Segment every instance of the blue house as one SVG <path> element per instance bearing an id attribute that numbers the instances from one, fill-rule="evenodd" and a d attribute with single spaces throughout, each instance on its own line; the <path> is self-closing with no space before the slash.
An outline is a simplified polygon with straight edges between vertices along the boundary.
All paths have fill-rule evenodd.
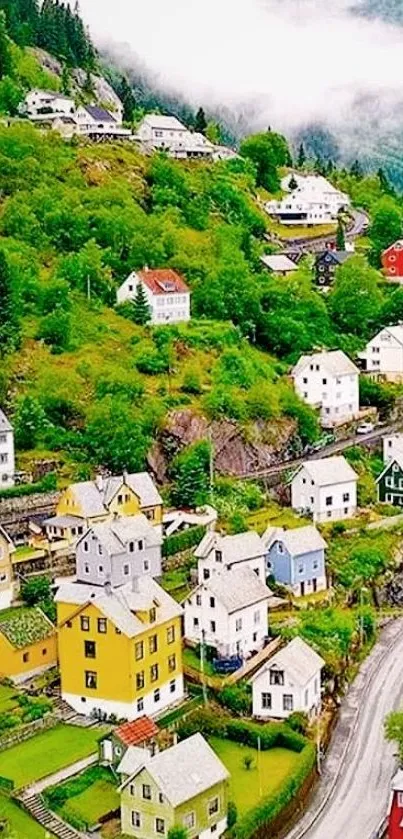
<path id="1" fill-rule="evenodd" d="M 301 596 L 327 589 L 327 584 L 325 562 L 325 551 L 327 544 L 314 525 L 287 530 L 280 527 L 268 527 L 262 538 L 266 546 L 266 563 L 267 573 L 273 576 L 275 581 L 289 588 L 294 596 Z"/>

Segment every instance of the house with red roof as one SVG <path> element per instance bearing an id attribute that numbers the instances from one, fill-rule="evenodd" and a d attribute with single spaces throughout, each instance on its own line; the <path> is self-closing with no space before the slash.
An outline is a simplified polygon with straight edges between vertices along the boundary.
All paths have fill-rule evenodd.
<path id="1" fill-rule="evenodd" d="M 134 748 L 148 750 L 152 757 L 158 749 L 157 738 L 160 730 L 155 721 L 145 715 L 133 721 L 126 722 L 114 729 L 99 740 L 99 760 L 102 765 L 112 765 L 116 768 L 121 763 L 122 759 L 128 750 Z"/>
<path id="2" fill-rule="evenodd" d="M 388 834 L 387 833 L 388 839 L 403 839 L 403 770 L 400 769 L 393 778 L 390 804 L 389 811 Z"/>
<path id="3" fill-rule="evenodd" d="M 381 260 L 384 274 L 390 282 L 403 283 L 403 240 L 401 239 L 394 243 L 382 253 Z"/>
<path id="4" fill-rule="evenodd" d="M 151 269 L 147 268 L 130 274 L 117 291 L 117 298 L 118 304 L 135 300 L 138 284 L 142 285 L 150 308 L 151 316 L 150 324 L 159 325 L 176 323 L 190 320 L 190 302 L 191 292 L 182 276 L 172 269 Z"/>

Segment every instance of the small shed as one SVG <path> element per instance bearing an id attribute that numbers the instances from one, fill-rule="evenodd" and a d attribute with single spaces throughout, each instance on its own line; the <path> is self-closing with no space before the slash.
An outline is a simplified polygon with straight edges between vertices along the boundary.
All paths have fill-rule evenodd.
<path id="1" fill-rule="evenodd" d="M 124 723 L 99 740 L 99 760 L 102 765 L 109 765 L 117 769 L 129 747 L 148 747 L 151 755 L 155 754 L 158 749 L 157 742 L 157 737 L 160 730 L 157 724 L 152 719 L 147 716 L 142 716 L 136 720 Z"/>

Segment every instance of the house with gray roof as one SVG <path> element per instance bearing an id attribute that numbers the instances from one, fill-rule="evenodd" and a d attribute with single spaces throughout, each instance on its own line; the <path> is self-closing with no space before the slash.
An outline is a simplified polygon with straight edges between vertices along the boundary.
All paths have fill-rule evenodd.
<path id="1" fill-rule="evenodd" d="M 311 718 L 319 713 L 321 705 L 321 672 L 325 663 L 318 653 L 300 637 L 295 637 L 292 641 L 273 655 L 256 673 L 251 679 L 253 702 L 253 715 L 260 719 L 274 718 L 279 719 L 285 719 L 295 711 L 303 711 Z"/>
<path id="2" fill-rule="evenodd" d="M 314 522 L 318 523 L 349 518 L 355 515 L 357 507 L 357 487 L 358 475 L 343 456 L 331 457 L 306 461 L 298 469 L 291 480 L 291 506 L 297 511 L 312 516 Z"/>
<path id="3" fill-rule="evenodd" d="M 327 589 L 327 584 L 325 564 L 325 552 L 327 544 L 315 526 L 308 525 L 303 527 L 297 527 L 293 529 L 285 529 L 281 527 L 268 527 L 262 537 L 266 545 L 267 555 L 267 574 L 273 576 L 276 582 L 281 584 L 288 588 L 294 596 L 298 597 Z"/>
<path id="4" fill-rule="evenodd" d="M 0 408 L 0 489 L 6 489 L 10 488 L 14 485 L 15 465 L 14 438 L 14 434 L 12 426 L 4 412 Z"/>
<path id="5" fill-rule="evenodd" d="M 112 519 L 92 525 L 78 540 L 76 546 L 76 572 L 78 581 L 103 586 L 108 579 L 113 587 L 124 585 L 133 578 L 146 574 L 156 577 L 161 576 L 161 553 L 162 537 L 160 531 L 149 522 L 145 515 L 141 513 L 135 516 L 116 516 Z"/>
<path id="6" fill-rule="evenodd" d="M 359 418 L 359 370 L 347 355 L 341 350 L 319 352 L 302 356 L 291 372 L 296 392 L 303 400 L 320 412 L 321 423 L 323 427 L 333 427 Z"/>
<path id="7" fill-rule="evenodd" d="M 278 254 L 266 254 L 261 257 L 261 261 L 266 268 L 273 274 L 279 276 L 288 276 L 297 270 L 298 266 L 287 254 L 280 253 Z"/>
<path id="8" fill-rule="evenodd" d="M 227 569 L 250 567 L 264 583 L 266 578 L 265 559 L 265 546 L 259 535 L 254 530 L 234 535 L 224 536 L 217 532 L 208 531 L 205 535 L 195 551 L 195 556 L 198 560 L 198 579 L 199 583 L 208 579 L 216 572 Z"/>
<path id="9" fill-rule="evenodd" d="M 197 733 L 173 746 L 158 753 L 150 759 L 145 759 L 124 782 L 121 787 L 121 817 L 122 829 L 125 835 L 150 837 L 157 835 L 167 836 L 172 826 L 182 826 L 190 837 L 222 836 L 227 827 L 228 790 L 229 772 L 201 734 Z"/>
<path id="10" fill-rule="evenodd" d="M 216 648 L 219 658 L 237 655 L 247 658 L 253 652 L 261 649 L 268 634 L 268 605 L 273 593 L 252 569 L 247 566 L 218 571 L 200 583 L 184 602 L 185 620 L 185 638 L 196 645 L 204 640 L 208 645 Z"/>

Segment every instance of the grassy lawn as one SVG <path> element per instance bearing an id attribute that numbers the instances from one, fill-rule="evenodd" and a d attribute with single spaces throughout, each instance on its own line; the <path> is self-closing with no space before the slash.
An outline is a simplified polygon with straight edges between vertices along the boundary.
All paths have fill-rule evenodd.
<path id="1" fill-rule="evenodd" d="M 281 748 L 276 748 L 258 753 L 254 748 L 216 737 L 210 737 L 209 743 L 231 773 L 229 798 L 235 802 L 240 816 L 256 805 L 260 798 L 260 783 L 262 795 L 265 796 L 274 792 L 279 788 L 290 773 L 294 771 L 300 759 L 297 753 Z M 244 767 L 243 762 L 245 755 L 250 755 L 253 759 L 252 767 L 248 770 Z M 260 774 L 257 768 L 260 764 Z"/>
<path id="2" fill-rule="evenodd" d="M 200 663 L 200 659 L 194 649 L 187 647 L 185 647 L 183 651 L 183 663 L 188 666 L 200 671 L 201 669 Z M 204 666 L 204 671 L 206 676 L 210 676 L 220 678 L 219 674 L 215 673 L 212 663 L 205 659 Z"/>
<path id="3" fill-rule="evenodd" d="M 13 709 L 17 704 L 15 699 L 18 694 L 18 690 L 14 687 L 9 686 L 0 684 L 0 714 L 7 712 Z"/>
<path id="4" fill-rule="evenodd" d="M 162 579 L 161 584 L 165 591 L 166 591 L 179 602 L 185 599 L 191 590 L 192 588 L 189 579 L 189 565 L 185 565 L 178 568 L 173 569 L 164 573 Z"/>
<path id="5" fill-rule="evenodd" d="M 103 732 L 100 728 L 92 729 L 85 729 L 61 724 L 0 753 L 0 775 L 13 780 L 17 788 L 24 786 L 34 781 L 38 780 L 88 756 L 97 750 L 97 742 Z"/>
<path id="6" fill-rule="evenodd" d="M 256 530 L 261 535 L 268 526 L 275 527 L 285 527 L 289 529 L 304 526 L 311 523 L 309 520 L 298 515 L 290 508 L 283 508 L 278 505 L 273 503 L 255 512 L 249 514 L 247 517 L 248 526 L 252 529 Z"/>
<path id="7" fill-rule="evenodd" d="M 12 800 L 0 794 L 0 826 L 3 819 L 6 821 L 8 832 L 4 833 L 5 839 L 10 835 L 13 839 L 51 839 L 51 834 L 44 829 Z"/>
<path id="8" fill-rule="evenodd" d="M 119 809 L 120 803 L 120 797 L 117 791 L 117 782 L 108 768 L 94 766 L 89 768 L 79 775 L 46 791 L 45 796 L 48 806 L 65 820 L 78 829 L 86 829 L 97 824 L 102 816 Z"/>

